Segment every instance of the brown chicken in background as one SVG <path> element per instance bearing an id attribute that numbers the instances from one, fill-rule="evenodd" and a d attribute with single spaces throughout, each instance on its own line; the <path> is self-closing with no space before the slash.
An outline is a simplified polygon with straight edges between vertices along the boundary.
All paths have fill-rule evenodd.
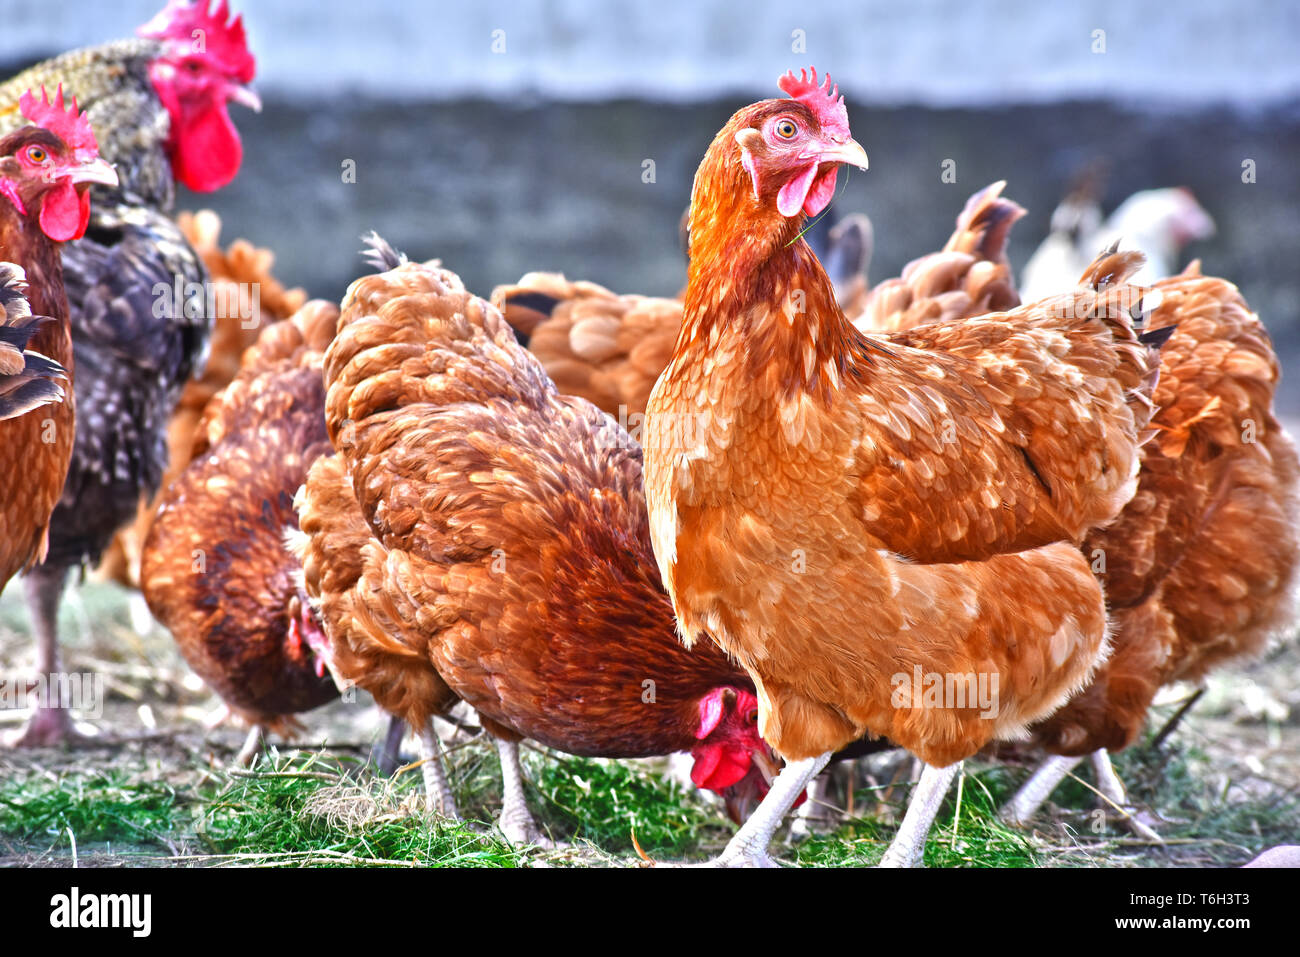
<path id="1" fill-rule="evenodd" d="M 756 683 L 762 735 L 788 763 L 763 802 L 724 851 L 719 864 L 771 864 L 767 844 L 794 799 L 836 750 L 865 735 L 888 737 L 927 764 L 885 865 L 917 862 L 930 826 L 959 764 L 993 740 L 1017 737 L 1083 686 L 1106 651 L 1107 624 L 1101 588 L 1077 546 L 1089 529 L 1113 519 L 1136 491 L 1139 442 L 1148 422 L 1158 358 L 1134 329 L 1130 313 L 1140 294 L 1123 280 L 1141 264 L 1140 254 L 1103 254 L 1073 293 L 1015 310 L 933 325 L 886 340 L 863 336 L 844 315 L 818 262 L 798 236 L 803 217 L 818 215 L 834 194 L 838 164 L 866 165 L 866 152 L 852 139 L 842 97 L 814 74 L 780 81 L 789 97 L 740 109 L 716 136 L 697 173 L 692 200 L 690 272 L 681 335 L 647 409 L 645 482 L 654 550 L 685 641 L 707 637 L 731 654 Z M 927 707 L 899 689 L 915 675 L 997 680 L 997 704 Z"/>
<path id="2" fill-rule="evenodd" d="M 1266 330 L 1235 287 L 1222 279 L 1203 277 L 1196 262 L 1181 275 L 1157 281 L 1148 297 L 1151 329 L 1174 328 L 1161 354 L 1154 439 L 1143 447 L 1138 491 L 1116 522 L 1087 536 L 1082 551 L 1104 581 L 1113 623 L 1113 652 L 1089 686 L 1049 719 L 1032 729 L 1031 743 L 1053 755 L 1010 802 L 1003 815 L 1025 823 L 1082 756 L 1091 754 L 1100 789 L 1120 808 L 1128 801 L 1106 755 L 1135 741 L 1157 690 L 1176 681 L 1200 682 L 1209 670 L 1225 662 L 1259 655 L 1271 639 L 1293 631 L 1296 623 L 1300 462 L 1294 444 L 1272 411 L 1280 367 Z M 1134 826 L 1148 838 L 1156 836 L 1138 820 Z"/>
<path id="3" fill-rule="evenodd" d="M 888 280 L 869 290 L 859 313 L 844 312 L 863 333 L 887 333 L 906 330 L 926 322 L 947 321 L 1015 308 L 1020 302 L 1006 254 L 1006 241 L 1011 228 L 1026 212 L 1016 203 L 1000 195 L 1006 181 L 998 181 L 970 197 L 956 222 L 955 230 L 940 252 L 928 254 L 907 264 L 899 278 Z"/>
<path id="4" fill-rule="evenodd" d="M 317 603 L 332 645 L 331 668 L 340 680 L 358 685 L 419 732 L 430 794 L 447 814 L 455 810 L 428 721 L 460 698 L 476 709 L 500 750 L 504 788 L 501 828 L 514 841 L 536 836 L 524 797 L 517 742 L 522 736 L 572 754 L 618 758 L 693 752 L 695 783 L 717 791 L 745 788 L 768 767 L 769 753 L 755 730 L 757 707 L 750 682 L 713 647 L 688 653 L 675 639 L 671 610 L 652 559 L 641 480 L 641 450 L 615 422 L 584 399 L 562 396 L 494 307 L 467 292 L 456 275 L 432 265 L 408 264 L 378 245 L 384 273 L 354 281 L 345 301 L 338 334 L 326 357 L 327 421 L 338 456 L 315 463 L 299 501 L 305 586 Z"/>
<path id="5" fill-rule="evenodd" d="M 208 360 L 202 375 L 186 382 L 167 427 L 168 462 L 160 487 L 165 490 L 189 464 L 197 425 L 211 399 L 237 376 L 244 351 L 255 343 L 266 325 L 286 319 L 302 307 L 308 298 L 302 288 L 285 289 L 273 274 L 274 253 L 238 238 L 223 250 L 219 242 L 221 223 L 215 212 L 206 209 L 195 213 L 181 212 L 176 223 L 207 269 L 218 309 L 213 321 Z M 99 565 L 98 574 L 131 588 L 139 587 L 140 553 L 162 493 L 141 501 L 136 521 L 118 531 Z M 257 316 L 251 321 L 243 318 L 251 312 L 248 296 L 251 289 L 258 290 Z"/>
<path id="6" fill-rule="evenodd" d="M 253 731 L 239 760 L 250 759 L 262 730 L 286 733 L 296 729 L 295 715 L 333 700 L 338 690 L 324 671 L 324 635 L 302 588 L 299 561 L 286 545 L 285 536 L 298 530 L 293 500 L 314 459 L 330 450 L 324 419 L 323 354 L 333 336 L 339 309 L 331 303 L 311 301 L 288 320 L 265 327 L 232 383 L 212 399 L 196 429 L 190 465 L 163 492 L 142 553 L 141 588 L 152 613 L 172 633 L 187 663 Z"/>

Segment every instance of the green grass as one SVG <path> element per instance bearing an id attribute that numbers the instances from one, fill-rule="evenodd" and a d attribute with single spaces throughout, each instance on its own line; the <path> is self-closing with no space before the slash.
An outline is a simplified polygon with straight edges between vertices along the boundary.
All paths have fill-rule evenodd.
<path id="1" fill-rule="evenodd" d="M 927 843 L 923 862 L 930 867 L 1028 867 L 1038 865 L 1040 858 L 1024 835 L 997 820 L 996 810 L 1010 790 L 1008 773 L 1001 767 L 962 775 L 960 791 L 955 783 L 936 820 Z M 821 867 L 874 866 L 879 862 L 895 833 L 895 826 L 870 817 L 853 820 L 830 835 L 811 838 L 797 846 L 795 858 L 800 865 Z M 873 807 L 877 797 L 875 793 L 863 790 L 854 795 L 856 807 Z M 896 814 L 900 819 L 905 806 L 899 804 Z"/>
<path id="2" fill-rule="evenodd" d="M 450 823 L 423 812 L 421 775 L 412 768 L 391 780 L 373 778 L 358 759 L 295 751 L 263 754 L 256 771 L 212 770 L 196 755 L 180 764 L 118 753 L 106 769 L 73 764 L 58 771 L 15 761 L 0 774 L 0 861 L 70 860 L 75 845 L 81 860 L 166 864 L 292 866 L 425 866 L 518 867 L 540 860 L 559 865 L 636 863 L 633 837 L 653 860 L 702 859 L 719 851 L 733 831 L 714 802 L 641 763 L 584 759 L 526 749 L 530 805 L 542 829 L 569 849 L 557 851 L 510 847 L 489 824 L 499 808 L 499 771 L 493 750 L 482 739 L 451 749 L 451 777 L 466 823 Z M 1135 848 L 1111 812 L 1103 828 L 1091 828 L 1100 800 L 1084 783 L 1067 779 L 1033 829 L 1039 836 L 1001 825 L 995 813 L 1027 772 L 971 764 L 944 804 L 926 847 L 925 864 L 934 867 L 1007 867 L 1239 862 L 1264 847 L 1294 839 L 1293 823 L 1300 815 L 1296 788 L 1275 794 L 1266 801 L 1245 801 L 1225 793 L 1224 777 L 1206 772 L 1207 756 L 1187 743 L 1170 743 L 1157 752 L 1142 743 L 1117 757 L 1117 769 L 1138 804 L 1153 804 L 1165 819 L 1160 832 L 1171 842 L 1168 848 Z M 775 856 L 802 866 L 833 867 L 876 865 L 895 832 L 895 823 L 868 815 L 849 822 L 830 835 L 772 847 Z M 881 788 L 857 791 L 855 807 L 875 809 Z M 899 784 L 890 795 L 895 819 L 901 817 L 909 788 Z M 1091 772 L 1081 765 L 1080 778 L 1091 783 Z"/>
<path id="3" fill-rule="evenodd" d="M 702 842 L 724 842 L 730 832 L 716 808 L 706 807 L 699 796 L 687 793 L 677 782 L 626 763 L 567 757 L 542 762 L 533 779 L 540 801 L 533 803 L 540 815 L 555 822 L 566 838 L 585 840 L 609 852 L 634 853 L 632 834 L 645 852 L 653 857 L 678 856 L 696 850 Z"/>
<path id="4" fill-rule="evenodd" d="M 117 843 L 166 849 L 160 835 L 174 832 L 185 817 L 186 797 L 165 782 L 135 779 L 119 769 L 106 772 L 70 773 L 56 776 L 34 775 L 8 779 L 0 788 L 0 833 L 23 843 L 62 842 L 70 830 L 77 840 L 86 843 Z"/>

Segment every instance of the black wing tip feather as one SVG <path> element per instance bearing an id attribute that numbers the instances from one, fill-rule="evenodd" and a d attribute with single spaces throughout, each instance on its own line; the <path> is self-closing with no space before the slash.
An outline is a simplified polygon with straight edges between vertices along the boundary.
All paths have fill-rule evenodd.
<path id="1" fill-rule="evenodd" d="M 378 272 L 385 272 L 396 268 L 408 262 L 406 255 L 398 251 L 386 240 L 381 237 L 375 230 L 361 237 L 367 248 L 360 251 L 363 260 Z"/>
<path id="2" fill-rule="evenodd" d="M 1149 347 L 1157 350 L 1163 347 L 1169 340 L 1177 329 L 1177 323 L 1155 329 L 1145 331 L 1138 335 L 1138 340 Z"/>

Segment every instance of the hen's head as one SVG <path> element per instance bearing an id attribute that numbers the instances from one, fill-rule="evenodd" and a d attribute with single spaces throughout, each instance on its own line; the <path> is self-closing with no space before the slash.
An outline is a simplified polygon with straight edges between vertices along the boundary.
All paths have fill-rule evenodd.
<path id="1" fill-rule="evenodd" d="M 698 701 L 699 723 L 694 733 L 699 742 L 691 751 L 694 762 L 691 774 L 692 780 L 698 787 L 714 791 L 722 796 L 732 819 L 738 823 L 743 820 L 749 804 L 765 795 L 781 762 L 758 732 L 758 700 L 751 691 L 725 686 L 714 689 Z"/>
<path id="2" fill-rule="evenodd" d="M 193 190 L 209 193 L 231 182 L 242 162 L 242 144 L 226 107 L 232 99 L 260 112 L 262 102 L 248 86 L 255 74 L 255 60 L 248 48 L 241 16 L 230 19 L 226 0 L 209 12 L 209 0 L 173 0 L 137 33 L 164 43 L 164 53 L 149 66 L 154 89 L 170 115 L 171 129 L 168 145 L 175 178 Z"/>
<path id="3" fill-rule="evenodd" d="M 25 217 L 35 217 L 45 235 L 56 241 L 76 240 L 84 234 L 89 218 L 90 206 L 88 192 L 91 183 L 118 184 L 117 176 L 112 167 L 99 157 L 96 139 L 86 116 L 79 113 L 75 100 L 66 110 L 61 85 L 52 103 L 43 87 L 39 100 L 29 89 L 19 100 L 20 112 L 31 124 L 0 139 L 0 193 Z"/>
<path id="4" fill-rule="evenodd" d="M 323 628 L 317 612 L 300 585 L 291 596 L 287 608 L 288 626 L 286 636 L 286 649 L 290 660 L 305 667 L 309 666 L 318 678 L 323 678 L 328 668 L 333 677 L 332 651 L 329 639 Z"/>
<path id="5" fill-rule="evenodd" d="M 775 210 L 781 217 L 814 216 L 822 212 L 833 198 L 839 164 L 848 163 L 866 169 L 868 160 L 864 149 L 851 137 L 844 100 L 828 76 L 820 86 L 814 68 L 810 78 L 802 71 L 798 78 L 791 72 L 779 79 L 780 87 L 791 98 L 762 101 L 736 113 L 724 132 L 730 131 L 734 156 L 749 177 L 755 202 L 765 211 Z"/>

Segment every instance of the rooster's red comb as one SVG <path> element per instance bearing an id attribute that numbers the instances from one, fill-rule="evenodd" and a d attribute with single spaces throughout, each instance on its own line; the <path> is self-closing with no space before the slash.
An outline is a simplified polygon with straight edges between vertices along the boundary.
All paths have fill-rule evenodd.
<path id="1" fill-rule="evenodd" d="M 806 71 L 802 70 L 797 78 L 791 70 L 779 79 L 780 89 L 809 108 L 823 128 L 839 133 L 846 137 L 850 136 L 847 112 L 843 96 L 839 95 L 838 86 L 833 86 L 830 76 L 826 75 L 824 85 L 819 85 L 815 68 L 810 68 L 811 79 Z"/>
<path id="2" fill-rule="evenodd" d="M 185 0 L 170 0 L 166 7 L 151 20 L 136 31 L 140 36 L 183 45 L 186 53 L 205 54 L 216 60 L 226 72 L 233 74 L 243 83 L 252 82 L 255 71 L 255 60 L 248 48 L 241 14 L 231 19 L 227 0 L 222 0 L 209 12 L 210 0 L 198 0 L 192 3 Z"/>
<path id="3" fill-rule="evenodd" d="M 71 108 L 65 108 L 62 84 L 57 87 L 55 100 L 51 102 L 45 87 L 41 87 L 41 100 L 36 99 L 32 90 L 26 91 L 19 99 L 20 113 L 32 124 L 42 127 L 62 139 L 70 149 L 98 151 L 97 141 L 92 128 L 85 114 L 80 112 L 73 96 Z"/>

